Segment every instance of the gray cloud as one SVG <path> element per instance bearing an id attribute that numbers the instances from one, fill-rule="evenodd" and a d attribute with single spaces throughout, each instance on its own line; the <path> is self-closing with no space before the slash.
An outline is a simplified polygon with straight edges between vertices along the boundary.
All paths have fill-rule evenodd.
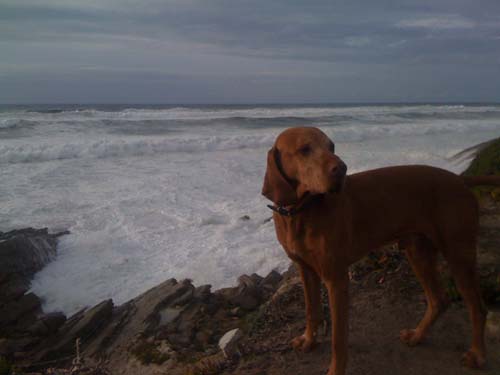
<path id="1" fill-rule="evenodd" d="M 500 5 L 499 1 L 451 0 L 420 1 L 416 0 L 387 1 L 354 1 L 350 2 L 277 0 L 273 1 L 212 0 L 141 1 L 95 0 L 3 0 L 0 6 L 0 86 L 0 102 L 89 101 L 120 102 L 168 102 L 353 101 L 477 100 L 500 101 L 499 69 L 500 61 Z"/>

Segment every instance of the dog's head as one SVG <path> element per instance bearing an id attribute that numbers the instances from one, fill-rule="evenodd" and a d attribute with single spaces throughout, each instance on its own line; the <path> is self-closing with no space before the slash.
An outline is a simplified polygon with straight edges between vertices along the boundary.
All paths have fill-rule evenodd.
<path id="1" fill-rule="evenodd" d="M 313 195 L 338 192 L 342 189 L 343 184 L 347 169 L 346 165 L 335 153 L 335 145 L 321 130 L 311 127 L 304 127 L 300 128 L 291 128 L 284 131 L 278 136 L 272 149 L 267 154 L 267 165 L 262 194 L 279 206 L 293 205 L 306 193 Z"/>

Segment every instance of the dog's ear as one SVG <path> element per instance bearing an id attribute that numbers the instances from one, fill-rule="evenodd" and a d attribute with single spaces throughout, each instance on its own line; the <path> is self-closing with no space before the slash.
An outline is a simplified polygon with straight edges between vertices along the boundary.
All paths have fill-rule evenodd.
<path id="1" fill-rule="evenodd" d="M 283 174 L 282 170 L 279 166 L 279 151 L 274 147 L 268 151 L 267 160 L 267 167 L 264 179 L 264 182 L 262 190 L 262 194 L 277 205 L 282 206 L 290 205 L 296 202 L 298 198 L 294 188 L 293 187 Z"/>

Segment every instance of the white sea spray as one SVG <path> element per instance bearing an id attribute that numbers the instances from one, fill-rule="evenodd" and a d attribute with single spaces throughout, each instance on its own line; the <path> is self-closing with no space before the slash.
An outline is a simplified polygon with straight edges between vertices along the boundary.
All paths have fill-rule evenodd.
<path id="1" fill-rule="evenodd" d="M 387 165 L 404 164 L 430 164 L 458 172 L 467 165 L 469 158 L 453 159 L 453 155 L 470 146 L 500 136 L 500 107 L 492 105 L 385 105 L 377 106 L 285 106 L 125 108 L 83 107 L 8 109 L 0 112 L 0 231 L 28 226 L 47 227 L 53 230 L 69 229 L 71 234 L 62 238 L 57 259 L 36 275 L 32 289 L 45 299 L 45 310 L 64 310 L 67 314 L 110 297 L 120 304 L 169 277 L 192 278 L 196 284 L 209 283 L 216 287 L 232 285 L 239 274 L 256 272 L 264 274 L 275 268 L 282 269 L 288 265 L 288 260 L 276 240 L 272 223 L 265 220 L 271 215 L 260 193 L 267 151 L 277 134 L 288 126 L 315 125 L 323 129 L 337 144 L 337 152 L 347 163 L 351 172 Z M 240 219 L 247 214 L 251 220 Z"/>

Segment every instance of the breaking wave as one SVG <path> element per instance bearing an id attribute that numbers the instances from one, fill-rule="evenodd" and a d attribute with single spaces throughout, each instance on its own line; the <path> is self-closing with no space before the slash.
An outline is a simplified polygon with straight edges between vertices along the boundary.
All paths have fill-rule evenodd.
<path id="1" fill-rule="evenodd" d="M 157 140 L 151 139 L 141 139 L 132 141 L 122 140 L 101 140 L 85 143 L 48 144 L 5 146 L 0 147 L 0 163 L 22 163 L 39 162 L 55 160 L 87 158 L 102 158 L 151 155 L 160 153 L 181 152 L 202 152 L 232 150 L 236 149 L 264 147 L 272 143 L 274 137 L 268 136 L 261 137 L 257 136 L 233 136 L 227 137 L 214 136 L 202 138 L 182 138 Z"/>
<path id="2" fill-rule="evenodd" d="M 114 110 L 94 108 L 70 109 L 42 109 L 28 112 L 52 119 L 71 119 L 83 117 L 101 119 L 151 120 L 205 120 L 236 118 L 316 118 L 347 115 L 354 116 L 383 116 L 389 114 L 404 117 L 434 116 L 441 114 L 479 113 L 492 112 L 500 115 L 500 106 L 494 105 L 475 106 L 453 105 L 411 105 L 407 106 L 397 105 L 389 105 L 385 106 L 310 106 L 284 107 L 276 106 L 268 107 L 196 107 L 146 108 L 118 108 Z"/>

